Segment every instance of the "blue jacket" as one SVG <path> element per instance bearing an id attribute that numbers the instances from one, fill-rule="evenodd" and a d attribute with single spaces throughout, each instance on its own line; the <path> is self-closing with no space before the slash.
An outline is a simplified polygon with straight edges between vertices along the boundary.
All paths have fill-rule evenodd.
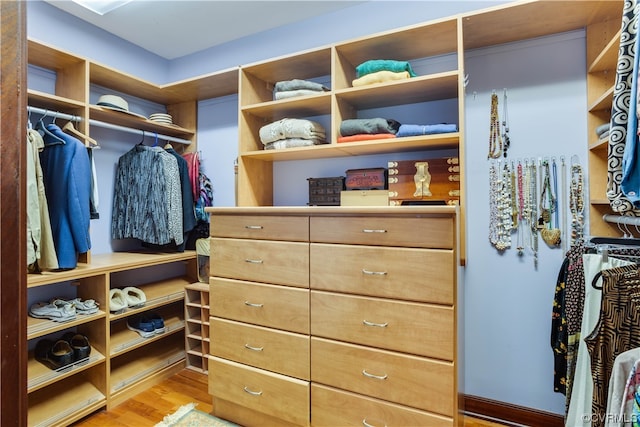
<path id="1" fill-rule="evenodd" d="M 46 129 L 66 142 L 60 142 L 45 133 L 44 137 L 45 147 L 40 156 L 44 179 L 45 192 L 49 206 L 49 213 L 54 242 L 60 269 L 71 269 L 77 266 L 78 254 L 88 252 L 91 247 L 89 230 L 90 220 L 91 170 L 89 158 L 86 147 L 77 139 L 65 133 L 56 124 L 48 124 Z"/>

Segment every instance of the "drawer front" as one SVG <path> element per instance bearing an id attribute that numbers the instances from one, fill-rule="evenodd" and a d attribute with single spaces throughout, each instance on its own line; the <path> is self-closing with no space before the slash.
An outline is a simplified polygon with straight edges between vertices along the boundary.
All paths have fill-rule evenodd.
<path id="1" fill-rule="evenodd" d="M 305 216 L 298 217 L 294 216 L 262 216 L 240 215 L 215 215 L 211 217 L 210 230 L 211 237 L 220 237 L 263 240 L 273 240 L 296 241 L 303 242 L 308 241 L 309 233 L 309 218 Z"/>
<path id="2" fill-rule="evenodd" d="M 417 426 L 426 427 L 451 427 L 455 424 L 452 418 L 445 417 L 423 411 L 336 389 L 319 385 L 313 383 L 311 387 L 312 404 L 311 411 L 311 422 L 314 427 L 333 427 L 337 426 L 348 427 L 361 427 L 365 425 L 395 427 Z"/>
<path id="3" fill-rule="evenodd" d="M 368 216 L 364 217 L 312 217 L 310 221 L 310 238 L 311 242 L 328 243 L 338 243 L 372 245 L 410 247 L 449 249 L 453 249 L 455 236 L 453 217 L 441 217 L 423 218 L 409 217 Z"/>
<path id="4" fill-rule="evenodd" d="M 300 425 L 309 425 L 310 393 L 309 382 L 281 375 L 229 361 L 212 356 L 209 360 L 209 393 L 214 396 L 286 421 Z"/>
<path id="5" fill-rule="evenodd" d="M 219 238 L 211 238 L 210 272 L 211 276 L 278 284 L 300 287 L 308 287 L 309 281 L 309 243 L 259 241 Z"/>
<path id="6" fill-rule="evenodd" d="M 310 345 L 308 336 L 275 330 L 257 326 L 212 317 L 210 321 L 210 351 L 212 355 L 286 375 L 306 380 L 310 379 L 309 361 Z"/>
<path id="7" fill-rule="evenodd" d="M 311 291 L 311 316 L 313 320 L 311 327 L 311 335 L 403 352 L 450 361 L 453 361 L 455 336 L 454 329 L 454 310 L 450 307 L 404 302 L 375 298 L 341 295 L 318 291 Z"/>
<path id="8" fill-rule="evenodd" d="M 320 383 L 362 394 L 437 413 L 447 416 L 453 416 L 456 396 L 454 384 L 454 368 L 452 362 L 445 362 L 360 346 L 315 338 L 311 339 L 311 378 L 314 383 Z"/>
<path id="9" fill-rule="evenodd" d="M 309 291 L 305 289 L 245 282 L 227 279 L 215 278 L 210 278 L 210 291 L 209 295 L 210 315 L 217 317 L 305 334 L 309 334 Z"/>
<path id="10" fill-rule="evenodd" d="M 453 250 L 443 250 L 346 245 L 337 245 L 312 243 L 310 247 L 310 288 L 316 289 L 435 303 L 452 305 L 454 301 L 454 291 L 455 271 Z"/>

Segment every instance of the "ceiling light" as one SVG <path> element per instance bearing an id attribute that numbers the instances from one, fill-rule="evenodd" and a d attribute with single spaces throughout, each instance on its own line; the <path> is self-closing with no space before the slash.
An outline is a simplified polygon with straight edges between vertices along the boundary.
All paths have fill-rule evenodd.
<path id="1" fill-rule="evenodd" d="M 100 15 L 104 15 L 128 3 L 133 0 L 71 0 L 75 3 L 90 10 L 95 13 Z"/>

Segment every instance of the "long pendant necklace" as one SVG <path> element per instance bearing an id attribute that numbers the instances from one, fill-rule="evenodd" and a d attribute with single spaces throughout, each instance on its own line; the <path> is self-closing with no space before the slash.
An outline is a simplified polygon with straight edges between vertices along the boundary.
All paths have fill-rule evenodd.
<path id="1" fill-rule="evenodd" d="M 549 162 L 545 160 L 543 163 L 544 173 L 543 184 L 540 199 L 540 208 L 541 214 L 539 221 L 541 227 L 540 232 L 542 239 L 550 246 L 556 246 L 560 244 L 560 229 L 552 227 L 553 216 L 557 211 L 556 199 L 551 187 L 551 176 Z"/>
<path id="2" fill-rule="evenodd" d="M 522 164 L 519 160 L 517 167 L 517 216 L 518 220 L 517 231 L 517 256 L 523 256 L 524 254 L 523 239 L 524 227 L 526 223 L 524 216 L 525 204 L 525 194 L 523 171 Z"/>
<path id="3" fill-rule="evenodd" d="M 530 175 L 529 179 L 530 181 L 529 208 L 530 242 L 533 254 L 534 262 L 534 268 L 538 268 L 538 236 L 537 213 L 536 204 L 537 206 L 537 168 L 535 159 L 533 159 L 529 167 Z"/>
<path id="4" fill-rule="evenodd" d="M 510 147 L 510 142 L 508 121 L 507 98 L 507 91 L 508 90 L 504 89 L 503 98 L 503 119 L 502 123 L 503 131 L 502 135 L 503 139 L 502 138 L 503 144 L 503 155 L 506 159 L 507 155 L 507 152 Z"/>
<path id="5" fill-rule="evenodd" d="M 502 141 L 500 133 L 500 123 L 498 115 L 498 96 L 494 91 L 491 96 L 490 124 L 489 147 L 488 158 L 496 159 L 502 157 Z"/>
<path id="6" fill-rule="evenodd" d="M 569 203 L 572 219 L 571 246 L 577 243 L 583 238 L 584 228 L 584 183 L 583 170 L 580 164 L 574 162 L 571 167 L 570 199 Z"/>

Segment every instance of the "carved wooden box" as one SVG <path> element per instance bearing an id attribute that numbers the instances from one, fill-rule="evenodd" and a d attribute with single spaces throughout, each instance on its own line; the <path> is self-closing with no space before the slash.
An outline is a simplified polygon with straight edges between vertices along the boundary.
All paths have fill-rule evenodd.
<path id="1" fill-rule="evenodd" d="M 436 202 L 441 201 L 450 205 L 458 205 L 460 197 L 460 170 L 458 157 L 447 157 L 421 160 L 393 161 L 388 161 L 388 179 L 389 205 L 400 205 L 404 201 L 416 201 L 420 200 Z"/>

